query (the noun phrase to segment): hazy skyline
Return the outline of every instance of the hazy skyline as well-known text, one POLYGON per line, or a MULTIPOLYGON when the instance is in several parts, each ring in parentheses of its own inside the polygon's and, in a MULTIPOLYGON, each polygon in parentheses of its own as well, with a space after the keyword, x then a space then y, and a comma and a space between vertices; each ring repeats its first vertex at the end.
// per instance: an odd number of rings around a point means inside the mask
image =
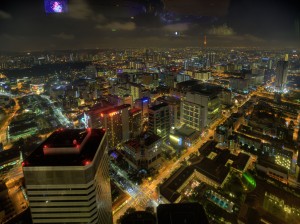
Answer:
POLYGON ((24 1, 8 0, 2 0, 0 8, 0 51, 23 51, 92 48, 100 48, 149 47, 199 47, 203 45, 203 36, 207 35, 207 47, 244 47, 248 46, 269 47, 299 47, 299 18, 300 11, 296 0, 280 0, 276 1, 266 0, 254 0, 250 1, 242 0, 208 1, 201 0, 173 1, 167 0, 163 3, 159 0, 133 0, 129 1, 113 0, 108 1, 76 0, 69 0, 69 13, 57 15, 44 13, 44 0, 35 1, 31 0, 24 1))

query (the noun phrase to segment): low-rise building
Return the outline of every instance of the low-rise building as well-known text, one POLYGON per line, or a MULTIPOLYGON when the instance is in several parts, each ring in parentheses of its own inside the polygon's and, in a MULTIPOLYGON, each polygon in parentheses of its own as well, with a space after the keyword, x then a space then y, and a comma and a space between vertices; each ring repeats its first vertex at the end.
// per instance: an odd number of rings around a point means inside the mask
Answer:
POLYGON ((132 139, 123 144, 124 154, 124 156, 127 162, 136 170, 145 169, 149 170, 150 169, 155 169, 159 167, 161 162, 161 150, 162 138, 157 135, 148 133, 146 133, 134 139, 132 139))

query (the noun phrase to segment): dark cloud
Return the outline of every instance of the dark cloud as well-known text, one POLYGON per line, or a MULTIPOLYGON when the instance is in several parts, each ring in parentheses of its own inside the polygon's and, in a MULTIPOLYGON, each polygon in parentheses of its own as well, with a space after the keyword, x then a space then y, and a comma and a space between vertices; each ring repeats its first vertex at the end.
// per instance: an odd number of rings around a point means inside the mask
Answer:
POLYGON ((164 26, 163 29, 167 31, 174 32, 183 32, 189 30, 189 24, 187 23, 178 23, 176 24, 172 24, 164 26))
POLYGON ((115 31, 120 30, 132 31, 136 29, 136 24, 133 22, 127 22, 123 23, 113 21, 103 25, 101 24, 96 25, 96 29, 103 29, 115 31))
POLYGON ((57 34, 53 35, 53 37, 65 40, 70 40, 74 39, 74 35, 72 34, 67 34, 62 32, 62 33, 57 34))
POLYGON ((12 17, 10 14, 4 11, 0 10, 0 19, 11 19, 12 17))
POLYGON ((230 2, 230 0, 208 0, 210 1, 204 0, 184 0, 186 1, 178 0, 166 0, 164 1, 165 5, 165 8, 170 11, 176 12, 182 14, 189 15, 210 16, 223 16, 227 14, 228 13, 228 9, 230 2))
POLYGON ((7 50, 20 51, 25 50, 78 48, 97 47, 162 47, 201 46, 204 34, 208 39, 208 46, 239 45, 250 46, 272 44, 278 46, 298 46, 300 42, 299 37, 299 29, 300 11, 295 0, 279 0, 275 1, 269 0, 227 0, 221 1, 189 0, 185 1, 173 0, 144 0, 69 0, 69 13, 58 15, 45 13, 43 1, 29 0, 24 1, 10 0, 2 0, 0 11, 0 39, 1 43, 0 50, 7 50), (173 35, 176 31, 181 35, 173 35))

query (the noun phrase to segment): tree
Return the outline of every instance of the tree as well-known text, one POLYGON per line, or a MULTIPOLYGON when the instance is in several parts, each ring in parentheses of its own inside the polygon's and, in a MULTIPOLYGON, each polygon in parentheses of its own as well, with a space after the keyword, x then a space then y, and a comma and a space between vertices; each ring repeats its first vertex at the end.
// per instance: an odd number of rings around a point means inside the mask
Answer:
POLYGON ((154 207, 149 207, 151 206, 147 207, 146 206, 145 211, 150 213, 152 214, 155 214, 154 209, 154 207))
POLYGON ((117 220, 117 224, 121 224, 125 216, 129 215, 130 214, 135 212, 137 210, 133 207, 129 207, 122 216, 119 216, 121 217, 117 220))

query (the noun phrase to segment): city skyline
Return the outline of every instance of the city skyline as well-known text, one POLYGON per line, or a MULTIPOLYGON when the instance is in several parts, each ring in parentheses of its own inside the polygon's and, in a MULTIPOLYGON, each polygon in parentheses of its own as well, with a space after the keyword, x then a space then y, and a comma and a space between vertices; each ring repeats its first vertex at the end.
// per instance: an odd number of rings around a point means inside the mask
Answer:
POLYGON ((298 224, 300 219, 300 10, 297 0, 91 0, 2 0, 0 7, 0 223, 7 224, 69 223, 122 224, 144 221, 153 224, 185 223, 198 224, 200 219, 206 223, 244 223, 298 224))

